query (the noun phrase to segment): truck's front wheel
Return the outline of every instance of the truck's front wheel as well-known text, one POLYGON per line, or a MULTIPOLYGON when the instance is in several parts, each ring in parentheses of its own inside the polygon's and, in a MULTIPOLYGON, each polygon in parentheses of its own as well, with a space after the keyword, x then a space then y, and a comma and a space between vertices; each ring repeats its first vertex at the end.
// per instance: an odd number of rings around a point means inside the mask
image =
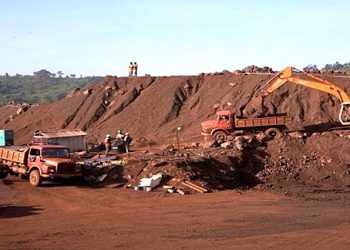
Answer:
POLYGON ((270 128, 266 130, 265 133, 268 137, 272 139, 280 135, 281 133, 279 129, 275 128, 270 128))
POLYGON ((5 179, 7 177, 8 173, 8 172, 5 171, 5 167, 1 166, 0 167, 0 179, 5 179))
POLYGON ((29 180, 32 186, 36 187, 41 185, 42 179, 40 175, 40 172, 38 170, 34 170, 32 171, 31 171, 29 176, 29 180))
POLYGON ((221 143, 227 140, 227 134, 223 131, 216 131, 213 135, 213 136, 215 140, 216 141, 220 143, 221 143))

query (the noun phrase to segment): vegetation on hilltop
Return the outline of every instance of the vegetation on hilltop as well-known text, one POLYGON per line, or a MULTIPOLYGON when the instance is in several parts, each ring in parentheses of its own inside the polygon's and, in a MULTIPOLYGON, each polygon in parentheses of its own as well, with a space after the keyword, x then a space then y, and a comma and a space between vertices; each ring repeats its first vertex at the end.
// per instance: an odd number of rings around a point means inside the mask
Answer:
POLYGON ((96 76, 76 77, 76 74, 64 75, 63 71, 58 71, 57 74, 50 72, 44 69, 33 73, 33 75, 23 75, 17 74, 13 77, 6 73, 4 76, 0 76, 0 105, 10 101, 13 101, 21 103, 44 103, 53 102, 63 98, 74 88, 83 88, 99 81, 103 78, 102 77, 96 76))
POLYGON ((342 64, 338 62, 337 62, 333 64, 327 64, 321 69, 322 70, 318 69, 317 65, 311 64, 303 68, 304 71, 316 73, 333 73, 348 74, 346 75, 350 74, 350 62, 348 63, 342 64))

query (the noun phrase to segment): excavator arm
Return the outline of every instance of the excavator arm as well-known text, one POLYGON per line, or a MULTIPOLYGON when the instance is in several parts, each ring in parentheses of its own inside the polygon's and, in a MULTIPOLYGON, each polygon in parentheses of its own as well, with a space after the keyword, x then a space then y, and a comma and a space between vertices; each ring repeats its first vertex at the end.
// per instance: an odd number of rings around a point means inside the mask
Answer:
POLYGON ((344 90, 335 85, 328 81, 320 78, 312 74, 304 72, 299 71, 291 67, 287 67, 274 77, 265 84, 269 87, 265 90, 266 95, 267 95, 273 92, 286 83, 289 82, 318 90, 331 94, 335 96, 339 99, 341 103, 346 102, 350 102, 350 99, 344 90), (307 80, 292 76, 294 72, 303 73, 314 80, 307 80))
POLYGON ((340 122, 344 125, 350 125, 350 99, 346 92, 342 89, 330 82, 326 80, 320 78, 312 74, 300 71, 292 67, 287 67, 276 75, 260 88, 259 96, 263 99, 259 102, 263 105, 264 96, 265 97, 275 91, 283 85, 288 82, 300 85, 311 88, 328 93, 335 96, 339 99, 341 103, 341 107, 339 117, 340 122), (301 73, 307 76, 313 80, 304 79, 297 77, 293 75, 295 73, 301 73))

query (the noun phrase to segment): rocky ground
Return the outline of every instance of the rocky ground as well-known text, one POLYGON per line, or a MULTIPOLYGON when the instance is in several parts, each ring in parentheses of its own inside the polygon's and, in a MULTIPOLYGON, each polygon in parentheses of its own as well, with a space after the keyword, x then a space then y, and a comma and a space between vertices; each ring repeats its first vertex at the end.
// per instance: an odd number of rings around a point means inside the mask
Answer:
MULTIPOLYGON (((74 156, 81 166, 84 179, 70 182, 49 182, 38 188, 34 188, 20 178, 10 177, 0 182, 0 247, 5 249, 32 248, 82 249, 93 248, 101 249, 130 248, 208 248, 218 247, 224 249, 241 248, 290 248, 344 249, 349 246, 350 224, 348 219, 350 199, 350 158, 348 151, 350 140, 347 132, 327 129, 336 125, 339 103, 334 97, 317 91, 289 85, 284 86, 266 100, 266 105, 269 113, 286 113, 293 117, 293 124, 303 128, 303 132, 290 132, 272 139, 262 135, 239 136, 221 145, 200 137, 200 122, 211 118, 217 110, 228 109, 237 114, 250 105, 254 91, 271 77, 269 68, 248 67, 241 72, 226 72, 193 76, 151 77, 153 76, 122 78, 109 76, 99 83, 87 89, 73 91, 65 98, 55 103, 42 105, 21 105, 9 103, 0 108, 0 127, 15 130, 17 144, 29 143, 34 130, 50 128, 79 128, 88 132, 89 142, 96 143, 102 140, 107 133, 115 134, 118 129, 130 132, 134 138, 131 154, 111 154, 106 156, 99 152, 74 156), (150 192, 134 190, 143 179, 158 175, 162 176, 160 184, 150 192), (178 126, 182 126, 179 149, 175 137, 175 131, 178 126)), ((326 79, 331 80, 348 91, 348 79, 330 75, 322 75, 326 79)))
POLYGON ((350 157, 342 150, 350 145, 350 140, 346 137, 341 137, 335 132, 326 132, 328 133, 304 135, 286 134, 273 139, 259 136, 245 136, 237 137, 233 140, 219 145, 213 145, 209 148, 203 148, 202 143, 194 143, 180 146, 180 151, 172 145, 165 146, 158 148, 151 148, 136 149, 129 156, 125 154, 119 155, 110 154, 111 160, 102 162, 104 155, 95 155, 95 162, 90 160, 82 166, 85 178, 89 185, 101 187, 108 185, 136 187, 143 178, 147 178, 159 174, 163 175, 162 182, 158 189, 165 185, 191 193, 199 193, 183 184, 186 180, 211 192, 228 189, 245 189, 249 188, 272 191, 295 197, 308 197, 313 193, 329 192, 340 198, 348 196, 350 189, 350 157))

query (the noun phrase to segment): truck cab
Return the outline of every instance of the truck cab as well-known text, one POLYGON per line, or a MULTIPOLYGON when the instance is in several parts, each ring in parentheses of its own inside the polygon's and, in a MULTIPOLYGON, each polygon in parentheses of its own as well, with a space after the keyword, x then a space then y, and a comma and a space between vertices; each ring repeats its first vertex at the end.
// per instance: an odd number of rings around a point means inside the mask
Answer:
POLYGON ((202 131, 201 135, 208 136, 214 136, 215 139, 220 140, 220 139, 224 140, 229 132, 234 126, 234 116, 230 111, 226 110, 221 110, 223 111, 218 111, 216 114, 216 118, 215 120, 211 120, 205 121, 201 123, 202 131), (220 137, 223 136, 223 138, 220 137))
POLYGON ((70 156, 70 152, 68 148, 64 146, 54 145, 34 145, 28 148, 17 147, 9 148, 0 148, 0 177, 5 178, 8 173, 19 174, 23 177, 29 177, 30 183, 34 186, 39 186, 43 179, 52 179, 60 177, 72 177, 81 175, 80 170, 70 156))
POLYGON ((50 178, 77 175, 79 172, 74 161, 70 157, 70 153, 69 149, 63 146, 47 145, 37 145, 31 147, 28 152, 27 165, 29 172, 32 172, 33 169, 37 169, 40 173, 40 176, 44 178, 50 178))

